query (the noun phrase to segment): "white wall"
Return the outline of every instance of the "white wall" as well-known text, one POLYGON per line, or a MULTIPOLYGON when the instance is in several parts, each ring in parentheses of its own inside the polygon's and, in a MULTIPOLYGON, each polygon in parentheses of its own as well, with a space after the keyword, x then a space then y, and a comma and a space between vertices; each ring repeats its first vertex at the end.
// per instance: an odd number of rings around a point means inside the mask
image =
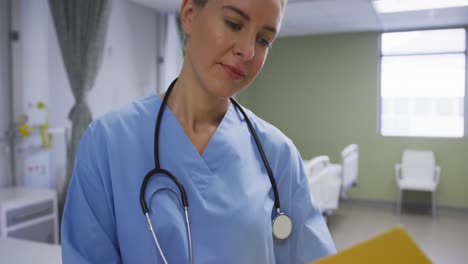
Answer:
POLYGON ((164 49, 162 56, 164 57, 164 63, 160 65, 161 67, 161 76, 160 74, 162 86, 159 91, 166 91, 168 87, 172 82, 176 78, 179 76, 183 63, 183 44, 180 36, 181 36, 177 23, 177 16, 174 12, 167 15, 167 23, 165 32, 164 49))
POLYGON ((48 76, 49 70, 47 66, 49 47, 49 42, 47 37, 47 33, 49 25, 49 20, 47 16, 49 11, 45 0, 36 1, 34 0, 22 1, 21 9, 21 30, 20 34, 21 52, 20 64, 22 69, 21 72, 21 85, 23 98, 22 103, 22 110, 27 109, 29 104, 37 104, 37 100, 43 100, 48 106, 49 102, 49 89, 50 85, 48 76))
MULTIPOLYGON (((88 96, 88 101, 94 118, 142 97, 156 90, 156 38, 157 16, 155 11, 124 0, 113 0, 112 5, 103 60, 93 88, 88 96)), ((47 0, 19 0, 19 16, 20 43, 18 47, 20 55, 17 59, 19 80, 15 86, 15 105, 19 105, 15 111, 15 116, 24 111, 28 103, 42 100, 47 103, 49 111, 49 119, 51 127, 70 127, 68 114, 74 102, 70 87, 63 64, 58 42, 56 35, 47 0)), ((32 181, 24 178, 24 161, 28 159, 24 156, 18 155, 16 165, 18 169, 16 175, 19 183, 30 183, 42 187, 46 186, 60 189, 64 182, 64 176, 66 163, 63 138, 55 138, 56 146, 59 150, 55 149, 48 154, 52 165, 50 169, 48 179, 40 179, 34 176, 32 181)), ((42 161, 47 159, 37 158, 42 161)))
POLYGON ((9 130, 11 112, 10 114, 10 75, 9 36, 9 23, 8 19, 9 15, 8 0, 0 0, 0 187, 6 186, 11 184, 10 154, 8 152, 8 143, 1 139, 5 139, 8 128, 9 130))

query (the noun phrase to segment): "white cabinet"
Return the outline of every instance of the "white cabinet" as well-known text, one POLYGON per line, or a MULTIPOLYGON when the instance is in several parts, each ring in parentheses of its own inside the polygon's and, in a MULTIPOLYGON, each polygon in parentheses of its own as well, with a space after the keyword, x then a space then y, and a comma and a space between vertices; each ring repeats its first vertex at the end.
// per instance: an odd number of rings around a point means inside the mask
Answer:
POLYGON ((0 262, 3 264, 29 264, 34 263, 43 264, 62 264, 61 253, 61 249, 60 245, 55 245, 15 239, 10 238, 6 239, 0 238, 0 262))
POLYGON ((33 189, 18 187, 0 189, 0 238, 5 238, 9 237, 48 243, 58 243, 58 224, 57 201, 56 191, 50 190, 33 189))

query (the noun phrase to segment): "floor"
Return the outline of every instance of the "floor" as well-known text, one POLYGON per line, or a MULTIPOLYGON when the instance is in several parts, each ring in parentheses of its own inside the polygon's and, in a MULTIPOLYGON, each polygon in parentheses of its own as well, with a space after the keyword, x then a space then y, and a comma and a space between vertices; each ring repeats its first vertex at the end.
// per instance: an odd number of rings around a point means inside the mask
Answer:
POLYGON ((377 204, 358 202, 340 202, 340 208, 327 218, 328 224, 338 250, 342 250, 376 235, 396 226, 400 225, 404 227, 425 253, 434 263, 449 264, 468 263, 468 212, 458 212, 454 210, 446 210, 443 212, 439 212, 437 216, 433 218, 430 211, 412 210, 406 209, 399 218, 392 206, 377 204))

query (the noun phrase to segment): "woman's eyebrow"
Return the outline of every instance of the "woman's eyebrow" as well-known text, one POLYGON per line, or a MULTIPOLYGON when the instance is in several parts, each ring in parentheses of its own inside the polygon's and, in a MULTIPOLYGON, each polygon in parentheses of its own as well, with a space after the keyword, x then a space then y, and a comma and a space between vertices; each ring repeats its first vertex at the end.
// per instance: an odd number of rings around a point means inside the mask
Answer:
MULTIPOLYGON (((234 6, 230 5, 226 5, 222 8, 225 9, 230 10, 236 13, 241 16, 241 17, 247 21, 249 21, 251 20, 249 15, 240 9, 234 6)), ((268 30, 266 31, 270 31, 275 34, 277 33, 277 32, 276 28, 271 26, 265 26, 264 29, 268 30)))
POLYGON ((222 9, 227 9, 235 12, 245 19, 245 20, 250 21, 250 19, 249 15, 240 9, 234 6, 230 5, 226 5, 222 7, 224 8, 222 9))

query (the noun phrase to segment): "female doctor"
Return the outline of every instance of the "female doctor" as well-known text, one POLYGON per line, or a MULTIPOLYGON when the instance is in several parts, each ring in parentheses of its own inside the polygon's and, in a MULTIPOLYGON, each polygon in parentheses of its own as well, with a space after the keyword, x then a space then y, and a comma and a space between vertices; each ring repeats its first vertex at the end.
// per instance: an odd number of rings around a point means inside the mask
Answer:
POLYGON ((283 15, 286 0, 183 0, 181 7, 182 25, 186 35, 185 59, 178 79, 173 82, 165 94, 147 97, 93 121, 84 135, 79 146, 62 222, 62 254, 64 263, 197 263, 201 264, 222 263, 306 263, 335 252, 335 247, 324 220, 311 199, 301 157, 291 141, 277 129, 229 98, 248 86, 261 70, 271 46, 277 35, 283 15))

